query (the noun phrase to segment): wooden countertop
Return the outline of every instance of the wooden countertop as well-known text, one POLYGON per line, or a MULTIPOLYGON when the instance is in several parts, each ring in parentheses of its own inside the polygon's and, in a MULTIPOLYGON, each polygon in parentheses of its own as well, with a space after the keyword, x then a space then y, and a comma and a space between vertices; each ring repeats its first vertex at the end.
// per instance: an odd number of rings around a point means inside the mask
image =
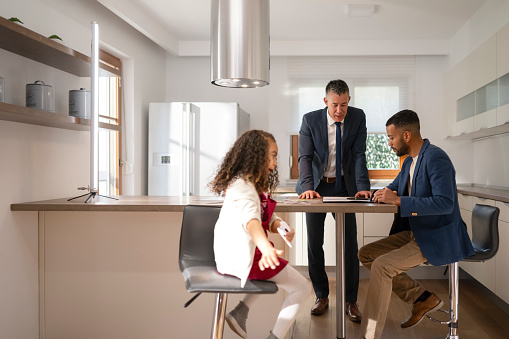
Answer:
MULTIPOLYGON (((68 198, 50 200, 11 204, 11 211, 98 211, 121 212, 182 212, 185 205, 211 205, 219 206, 223 203, 219 198, 209 197, 170 197, 148 196, 114 196, 120 200, 115 200, 101 197, 96 198, 94 202, 84 203, 85 198, 79 198, 79 200, 67 201, 68 198)), ((290 197, 278 202, 276 209, 279 212, 338 212, 361 213, 397 213, 397 206, 388 204, 362 203, 323 203, 321 199, 316 199, 303 201, 293 197, 290 197)))
MULTIPOLYGON (((129 212, 182 212, 185 205, 213 205, 220 206, 222 203, 221 199, 212 197, 182 197, 138 196, 115 196, 120 200, 115 200, 101 197, 96 198, 94 202, 84 203, 84 198, 69 201, 65 198, 41 201, 17 203, 11 204, 11 211, 107 211, 112 212, 116 211, 129 212)), ((322 203, 321 199, 316 199, 303 201, 293 197, 283 198, 277 204, 276 211, 281 212, 329 212, 333 211, 340 212, 363 213, 397 213, 397 207, 393 205, 366 203, 353 203, 349 204, 339 203, 322 203)), ((472 185, 458 185, 458 193, 505 202, 509 204, 509 189, 484 187, 472 185)))
POLYGON ((472 185, 458 185, 458 193, 494 200, 509 203, 509 189, 499 188, 484 187, 472 185))

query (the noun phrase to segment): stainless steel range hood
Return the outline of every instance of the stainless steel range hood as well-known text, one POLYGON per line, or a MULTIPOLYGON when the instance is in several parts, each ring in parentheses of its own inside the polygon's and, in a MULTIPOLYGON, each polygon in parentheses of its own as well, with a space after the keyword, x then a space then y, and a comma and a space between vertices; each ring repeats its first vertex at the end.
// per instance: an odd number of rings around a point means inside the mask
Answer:
POLYGON ((269 84, 270 56, 270 23, 269 0, 212 0, 211 7, 211 83, 222 87, 243 88, 261 87, 269 84))

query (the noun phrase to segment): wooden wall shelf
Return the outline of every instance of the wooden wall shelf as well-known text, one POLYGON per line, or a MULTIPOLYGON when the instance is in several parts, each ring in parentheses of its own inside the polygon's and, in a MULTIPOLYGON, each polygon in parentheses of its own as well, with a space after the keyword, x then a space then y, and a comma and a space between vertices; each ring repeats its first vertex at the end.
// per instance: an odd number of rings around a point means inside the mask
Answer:
MULTIPOLYGON (((41 35, 7 19, 0 17, 0 48, 52 67, 80 77, 91 77, 91 58, 76 51, 58 42, 41 35)), ((99 66, 100 70, 99 75, 102 76, 115 77, 120 76, 120 71, 108 65, 100 63, 99 66)))
MULTIPOLYGON (((60 70, 81 77, 91 77, 91 58, 80 53, 58 42, 43 36, 7 19, 0 17, 0 48, 60 70)), ((73 117, 66 114, 61 114, 0 102, 0 120, 80 131, 90 130, 90 120, 73 117)), ((99 76, 110 77, 120 76, 120 71, 108 65, 99 63, 99 76)), ((99 128, 120 131, 120 126, 99 122, 99 128)))
MULTIPOLYGON (((90 120, 86 119, 78 118, 67 115, 36 109, 0 102, 0 120, 43 126, 74 130, 83 131, 90 130, 90 120)), ((106 123, 99 122, 99 128, 102 128, 111 130, 120 131, 120 126, 106 123)))

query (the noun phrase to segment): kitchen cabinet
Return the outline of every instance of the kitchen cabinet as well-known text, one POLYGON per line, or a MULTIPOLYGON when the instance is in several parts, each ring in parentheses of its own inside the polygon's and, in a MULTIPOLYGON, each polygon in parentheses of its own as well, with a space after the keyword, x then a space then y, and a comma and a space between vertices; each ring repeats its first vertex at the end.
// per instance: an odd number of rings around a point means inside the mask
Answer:
MULTIPOLYGON (((356 213, 357 231, 357 239, 359 248, 367 244, 388 236, 395 215, 391 213, 356 213)), ((304 266, 308 266, 307 255, 307 229, 305 217, 305 213, 294 213, 289 216, 290 223, 296 232, 293 248, 290 249, 290 263, 293 265, 304 266)), ((330 213, 328 213, 325 221, 324 248, 326 266, 335 266, 335 226, 334 219, 330 213)))
POLYGON ((497 109, 497 125, 501 126, 504 125, 509 125, 509 104, 507 104, 497 109))
MULTIPOLYGON (((472 226, 471 222, 472 212, 473 211, 462 208, 461 204, 460 207, 460 212, 461 216, 465 223, 467 228, 467 231, 471 239, 472 233, 472 226)), ((474 271, 473 265, 476 264, 472 262, 460 261, 458 266, 466 272, 473 276, 473 269, 474 271)))
POLYGON ((449 80, 451 91, 446 96, 446 102, 450 101, 449 107, 452 118, 453 125, 452 135, 461 135, 473 132, 473 120, 475 113, 475 97, 472 93, 474 89, 473 83, 472 58, 467 57, 455 66, 449 73, 447 77, 449 80))
MULTIPOLYGON (((509 124, 509 72, 499 78, 498 88, 499 90, 499 106, 497 109, 497 125, 509 124)), ((509 55, 507 57, 509 60, 509 55)), ((508 43, 509 45, 509 40, 508 43)))
MULTIPOLYGON (((90 58, 58 42, 52 40, 0 16, 0 48, 68 73, 80 77, 91 77, 91 62, 90 58)), ((0 120, 45 126, 75 130, 88 130, 91 122, 86 119, 75 118, 66 114, 61 114, 4 103, 0 103, 0 120)), ((119 70, 108 65, 100 63, 100 76, 106 76, 113 77, 120 76, 119 70)), ((98 127, 113 130, 119 130, 119 126, 100 122, 98 127)))
POLYGON ((489 289, 506 303, 509 303, 509 262, 507 259, 509 256, 509 191, 500 189, 496 189, 477 187, 471 187, 467 188, 457 188, 461 192, 458 197, 462 217, 466 223, 470 235, 471 233, 471 217, 473 206, 480 204, 495 206, 500 209, 500 213, 498 222, 499 230, 499 250, 495 257, 485 262, 460 262, 460 267, 466 272, 489 289), (486 198, 486 196, 491 196, 497 200, 486 198), (468 192, 468 194, 463 193, 468 192))
MULTIPOLYGON (((470 237, 472 237, 472 232, 471 221, 473 205, 473 197, 469 195, 462 194, 458 194, 458 203, 460 208, 460 212, 461 216, 465 223, 467 227, 467 231, 470 237)), ((461 261, 459 264, 460 268, 461 268, 468 273, 472 272, 472 267, 473 263, 469 262, 461 261)))
MULTIPOLYGON (((295 230, 295 237, 293 242, 294 246, 290 249, 290 264, 298 266, 308 266, 307 237, 307 227, 305 213, 293 213, 289 215, 290 224, 295 230)), ((336 266, 336 260, 335 249, 336 247, 336 238, 335 221, 330 212, 328 213, 325 220, 324 239, 324 244, 323 246, 325 258, 325 266, 336 266)), ((362 238, 359 234, 363 234, 359 230, 359 224, 362 225, 362 220, 363 214, 358 214, 357 215, 358 232, 358 241, 359 247, 362 246, 362 238)))
POLYGON ((480 88, 491 82, 497 78, 497 73, 496 69, 497 61, 497 37, 498 36, 494 35, 476 49, 470 56, 473 60, 472 59, 473 73, 473 81, 474 89, 480 88))
POLYGON ((449 98, 456 98, 455 92, 456 90, 454 73, 455 67, 445 74, 444 79, 444 112, 445 132, 447 136, 451 136, 456 135, 455 126, 456 128, 456 100, 448 99, 449 98))
POLYGON ((497 73, 497 77, 501 77, 509 73, 509 24, 506 25, 496 33, 497 47, 497 57, 496 61, 497 73))
POLYGON ((446 73, 444 80, 444 110, 447 117, 447 122, 452 124, 447 130, 448 138, 455 139, 466 139, 470 140, 492 136, 509 132, 509 92, 509 76, 503 77, 509 73, 509 25, 506 25, 463 60, 446 73))
POLYGON ((501 259, 496 261, 496 294, 507 303, 509 303, 509 260, 506 259, 509 258, 509 203, 497 201, 496 206, 500 209, 499 224, 499 233, 500 245, 497 257, 501 259))
POLYGON ((496 295, 502 299, 505 302, 509 304, 509 260, 506 259, 509 258, 509 221, 505 221, 499 220, 499 229, 500 247, 497 256, 503 259, 496 261, 496 295))
POLYGON ((482 131, 482 130, 494 127, 497 125, 497 111, 498 110, 495 109, 488 111, 475 116, 474 119, 473 130, 476 131, 482 131))
MULTIPOLYGON (((394 219, 394 214, 376 213, 371 214, 364 214, 363 230, 364 234, 363 239, 363 245, 371 243, 386 237, 388 236, 394 219)), ((360 243, 359 248, 362 246, 360 243)))

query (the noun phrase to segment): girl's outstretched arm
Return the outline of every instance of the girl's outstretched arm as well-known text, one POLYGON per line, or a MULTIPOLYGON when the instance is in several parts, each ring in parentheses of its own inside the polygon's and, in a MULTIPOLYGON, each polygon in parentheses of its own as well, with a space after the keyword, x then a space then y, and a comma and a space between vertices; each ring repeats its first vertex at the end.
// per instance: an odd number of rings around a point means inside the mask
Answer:
POLYGON ((262 253, 262 257, 259 262, 259 266, 262 271, 268 268, 274 269, 280 264, 278 256, 283 254, 283 250, 279 250, 274 248, 268 240, 259 220, 253 219, 247 223, 247 227, 246 227, 251 236, 251 237, 258 248, 262 253))

